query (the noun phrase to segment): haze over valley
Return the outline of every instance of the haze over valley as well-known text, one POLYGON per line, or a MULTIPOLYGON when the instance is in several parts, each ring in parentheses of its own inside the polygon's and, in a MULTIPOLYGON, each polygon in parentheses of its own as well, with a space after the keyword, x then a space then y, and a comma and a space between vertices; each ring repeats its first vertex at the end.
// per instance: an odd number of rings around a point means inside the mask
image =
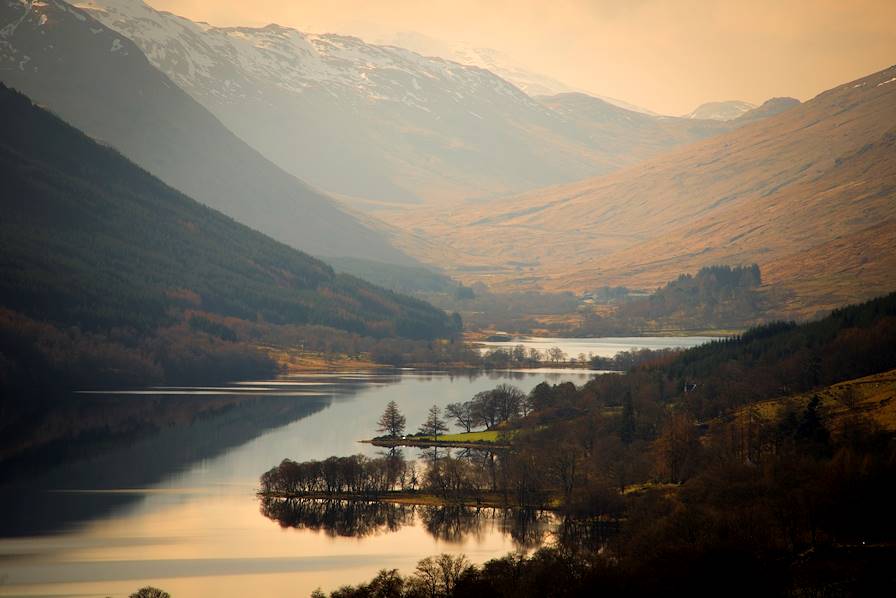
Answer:
POLYGON ((157 0, 0 0, 0 541, 0 595, 154 598, 261 595, 324 598, 436 598, 624 595, 866 596, 895 583, 896 395, 896 47, 892 3, 658 2, 488 2, 157 0))

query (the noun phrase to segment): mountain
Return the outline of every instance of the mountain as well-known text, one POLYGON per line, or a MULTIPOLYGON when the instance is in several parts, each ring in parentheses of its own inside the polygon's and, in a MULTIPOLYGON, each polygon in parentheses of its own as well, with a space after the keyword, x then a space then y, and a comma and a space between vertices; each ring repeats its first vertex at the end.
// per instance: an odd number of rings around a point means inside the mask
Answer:
POLYGON ((574 120, 557 113, 490 71, 439 58, 425 57, 400 47, 371 45, 351 36, 310 34, 277 25, 255 28, 215 27, 157 11, 138 0, 86 0, 78 4, 103 23, 136 43, 155 65, 245 141, 287 171, 360 207, 375 207, 381 203, 455 205, 466 199, 485 199, 600 174, 637 161, 646 151, 630 157, 627 149, 581 135, 574 120))
POLYGON ((768 100, 758 107, 754 108, 743 113, 732 121, 736 124, 741 125, 752 121, 770 117, 799 105, 800 101, 795 98, 787 97, 776 97, 768 100))
MULTIPOLYGON (((291 246, 319 255, 356 256, 402 263, 412 263, 377 234, 340 209, 333 200, 279 169, 223 126, 221 122, 153 66, 132 42, 93 19, 88 13, 58 0, 42 2, 0 0, 0 80, 24 93, 92 137, 114 146, 130 159, 176 189, 291 246)), ((346 162, 344 173, 353 167, 346 162)))
POLYGON ((567 120, 571 125, 567 130, 567 135, 591 147, 593 151, 602 153, 606 162, 611 164, 617 169, 659 154, 669 149, 730 130, 736 124, 674 117, 659 117, 621 108, 605 100, 582 93, 564 93, 552 96, 540 96, 536 98, 539 102, 567 120))
POLYGON ((415 32, 401 32, 393 35, 378 38, 377 43, 391 45, 409 49, 426 56, 436 56, 463 64, 475 66, 488 70, 516 86, 531 96, 550 96, 567 93, 585 93, 624 109, 646 114, 657 115, 649 110, 612 97, 590 94, 583 90, 575 88, 544 74, 534 72, 516 61, 505 53, 491 48, 482 47, 463 42, 453 43, 443 41, 415 32))
POLYGON ((424 56, 434 56, 466 65, 474 66, 488 70, 516 86, 530 96, 543 95, 551 95, 581 91, 548 76, 533 72, 517 63, 505 54, 494 49, 481 47, 462 42, 450 42, 438 39, 416 32, 405 31, 377 38, 376 44, 394 46, 411 50, 424 56))
POLYGON ((685 118, 696 119, 705 119, 723 121, 733 120, 756 108, 756 105, 743 101, 719 101, 717 102, 710 102, 702 104, 692 111, 684 116, 685 118))
MULTIPOLYGON (((99 144, 46 111, 35 106, 26 97, 0 84, 0 173, 4 186, 0 227, 0 306, 39 321, 125 338, 172 323, 175 311, 196 310, 219 316, 272 324, 319 324, 368 336, 443 337, 457 332, 446 314, 423 302, 382 289, 348 275, 338 275, 326 264, 249 228, 167 186, 112 149, 99 144)), ((217 330, 214 324, 200 322, 206 329, 217 330)))
POLYGON ((891 115, 896 114, 896 66, 861 79, 832 89, 798 106, 606 176, 559 186, 495 202, 484 209, 441 211, 429 216, 393 217, 390 224, 408 231, 401 241, 423 260, 437 265, 467 283, 481 277, 496 285, 588 290, 611 284, 651 289, 682 274, 715 264, 743 265, 758 263, 766 284, 781 285, 793 291, 792 310, 823 309, 893 290, 896 265, 896 129, 891 115), (439 246, 421 243, 422 238, 439 239, 439 246))
POLYGON ((331 265, 336 272, 348 274, 381 287, 412 296, 425 293, 456 293, 459 287, 457 282, 443 275, 428 269, 420 267, 381 263, 363 259, 342 257, 343 258, 327 258, 327 263, 331 265))

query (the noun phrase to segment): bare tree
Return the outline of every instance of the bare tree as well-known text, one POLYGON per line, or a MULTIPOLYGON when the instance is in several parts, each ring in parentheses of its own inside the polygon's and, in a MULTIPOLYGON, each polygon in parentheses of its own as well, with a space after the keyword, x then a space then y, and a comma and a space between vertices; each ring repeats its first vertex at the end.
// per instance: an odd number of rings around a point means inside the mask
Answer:
POLYGON ((477 425, 477 419, 473 412, 471 401, 460 403, 453 403, 446 406, 445 411, 446 416, 452 418, 460 428, 464 429, 468 434, 477 425))
POLYGON ((391 437, 398 437, 404 434, 406 423, 406 418, 401 414, 395 401, 389 401, 384 412, 378 421, 378 426, 377 431, 386 433, 391 437))
POLYGON ((508 421, 519 416, 522 402, 525 400, 526 396, 520 389, 512 385, 506 384, 499 384, 491 393, 491 398, 496 404, 499 421, 508 421))
POLYGON ((551 362, 556 363, 563 362, 566 358, 566 353, 559 347, 555 346, 548 349, 548 356, 551 362))
POLYGON ((475 421, 489 429, 501 421, 498 414, 497 403, 492 396, 492 391, 483 391, 475 394, 471 402, 471 411, 475 421))
POLYGON ((454 556, 445 554, 435 557, 427 557, 419 562, 413 575, 409 580, 411 589, 416 591, 415 595, 425 596, 429 598, 436 598, 452 595, 462 576, 470 570, 471 565, 468 559, 463 555, 454 556))

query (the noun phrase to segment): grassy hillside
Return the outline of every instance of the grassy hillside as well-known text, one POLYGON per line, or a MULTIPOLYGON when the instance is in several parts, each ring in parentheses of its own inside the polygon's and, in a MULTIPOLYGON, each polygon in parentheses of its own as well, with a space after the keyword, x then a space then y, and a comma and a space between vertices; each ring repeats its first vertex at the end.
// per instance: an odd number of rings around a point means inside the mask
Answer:
POLYGON ((796 298, 789 310, 796 314, 809 314, 892 290, 896 240, 896 132, 891 125, 896 103, 895 66, 825 92, 802 105, 610 175, 501 200, 484 207, 470 205, 464 210, 391 218, 391 223, 410 231, 403 241, 410 252, 468 283, 480 278, 493 287, 522 285, 552 289, 591 290, 606 285, 623 285, 633 288, 654 288, 680 274, 714 264, 759 264, 765 283, 787 286, 796 298), (425 238, 438 238, 440 245, 422 243, 425 238))
POLYGON ((835 432, 842 433, 847 432, 856 416, 862 416, 874 422, 879 428, 888 432, 896 432, 896 369, 842 382, 815 391, 804 393, 791 397, 783 397, 760 402, 738 411, 734 417, 739 420, 750 417, 755 422, 779 422, 789 416, 791 412, 805 410, 814 398, 818 397, 818 409, 830 429, 835 432))

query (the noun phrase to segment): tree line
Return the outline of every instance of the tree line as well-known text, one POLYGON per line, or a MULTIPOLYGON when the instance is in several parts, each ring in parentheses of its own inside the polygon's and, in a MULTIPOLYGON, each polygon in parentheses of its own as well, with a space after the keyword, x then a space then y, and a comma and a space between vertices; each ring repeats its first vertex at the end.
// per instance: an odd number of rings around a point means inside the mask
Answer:
MULTIPOLYGON (((491 430, 502 424, 524 417, 531 411, 531 397, 513 385, 502 383, 493 389, 479 392, 468 401, 447 404, 443 413, 459 428, 464 432, 469 433, 480 427, 491 430)), ((385 434, 379 438, 393 439, 405 436, 407 421, 395 401, 390 401, 377 422, 377 431, 385 434)), ((437 437, 448 430, 448 422, 443 415, 442 409, 437 405, 433 405, 428 411, 426 419, 418 429, 417 436, 437 437)))
MULTIPOLYGON (((513 595, 591 595, 596 591, 644 594, 727 591, 749 595, 864 595, 876 582, 891 580, 896 526, 891 511, 896 495, 896 437, 891 426, 874 418, 854 392, 829 390, 832 384, 896 368, 896 298, 896 294, 833 312, 829 317, 807 324, 780 323, 752 329, 741 336, 641 363, 626 374, 599 375, 583 386, 541 383, 527 395, 532 411, 509 421, 516 431, 509 450, 489 454, 474 450, 434 461, 422 477, 426 488, 445 497, 482 494, 503 497, 506 506, 551 506, 577 525, 613 523, 614 532, 602 538, 599 546, 564 546, 543 550, 528 558, 509 557, 469 570, 468 585, 443 586, 430 596, 513 595)), ((370 583, 334 592, 339 597, 369 596, 370 583)), ((391 596, 416 596, 414 587, 396 583, 391 596)))

